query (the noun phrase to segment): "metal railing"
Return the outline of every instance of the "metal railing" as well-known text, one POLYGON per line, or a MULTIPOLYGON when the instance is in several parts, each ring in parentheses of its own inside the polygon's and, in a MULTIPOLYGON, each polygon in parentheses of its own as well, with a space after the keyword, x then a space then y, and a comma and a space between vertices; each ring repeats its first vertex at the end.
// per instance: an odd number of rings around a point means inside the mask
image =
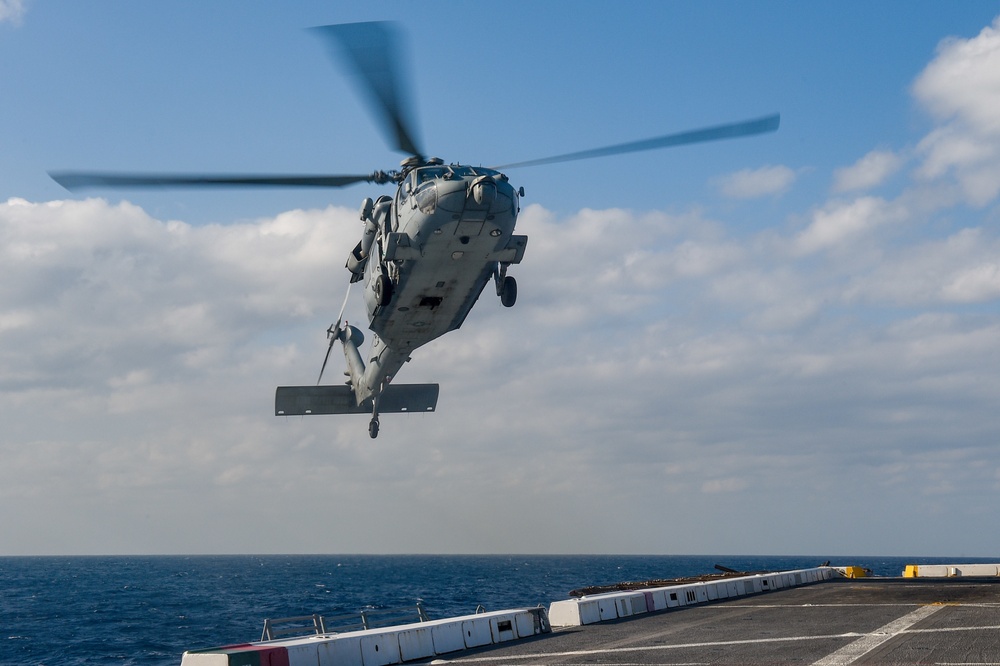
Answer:
POLYGON ((321 615, 317 614, 271 619, 265 619, 261 641, 268 641, 290 636, 319 635, 369 629, 400 624, 430 621, 420 601, 413 607, 406 607, 379 609, 368 609, 355 613, 332 615, 321 615))

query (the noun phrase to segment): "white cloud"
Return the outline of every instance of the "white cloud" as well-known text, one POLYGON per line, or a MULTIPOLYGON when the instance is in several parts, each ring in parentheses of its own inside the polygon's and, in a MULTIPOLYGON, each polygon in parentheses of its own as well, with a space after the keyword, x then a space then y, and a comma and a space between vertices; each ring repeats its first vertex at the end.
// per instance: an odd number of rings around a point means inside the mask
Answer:
POLYGON ((979 303, 989 302, 1000 298, 1000 244, 994 236, 979 228, 966 228, 944 239, 919 243, 882 258, 871 271, 853 278, 845 293, 847 299, 861 299, 906 307, 917 305, 979 303))
POLYGON ((969 39, 950 38, 940 43, 935 59, 927 66, 914 83, 913 92, 938 118, 945 121, 958 120, 986 135, 1000 136, 1000 118, 995 110, 1000 106, 1000 16, 989 26, 985 27, 976 37, 969 39))
POLYGON ((796 173, 786 165, 764 166, 757 169, 745 169, 728 175, 719 179, 718 184, 720 190, 726 197, 741 199, 747 199, 784 194, 796 179, 796 173))
POLYGON ((800 254, 809 254, 822 250, 844 246, 871 235, 876 228, 888 222, 902 218, 906 214, 899 206, 877 197, 866 196, 847 202, 836 201, 813 213, 812 222, 794 240, 794 251, 800 254))
POLYGON ((265 372, 272 359, 288 358, 283 348, 294 342, 260 346, 256 341, 273 331, 314 319, 339 297, 330 293, 331 256, 338 254, 356 225, 347 223, 357 216, 342 210, 292 211, 274 220, 223 227, 193 227, 153 220, 137 207, 94 199, 40 204, 13 201, 0 206, 0 256, 5 276, 0 289, 0 311, 5 312, 0 329, 0 392, 30 391, 40 404, 58 404, 65 420, 103 413, 150 415, 151 405, 198 413, 214 391, 222 395, 218 408, 242 393, 210 386, 186 391, 180 387, 222 374, 237 382, 241 373, 265 372))
POLYGON ((26 0, 0 0, 0 23, 9 22, 15 25, 19 25, 27 9, 26 0))
POLYGON ((943 287, 943 294, 949 301, 970 303, 991 301, 1000 298, 1000 264, 995 260, 989 260, 960 271, 943 287))
POLYGON ((842 192, 871 189, 881 184, 889 177, 898 171, 904 161, 900 156, 890 151, 876 150, 867 154, 851 166, 837 170, 834 175, 834 192, 842 192))
MULTIPOLYGON (((694 529, 709 515, 724 535, 750 512, 768 510, 782 493, 821 494, 818 503, 876 501, 870 488, 911 501, 933 472, 913 472, 886 491, 876 471, 844 470, 845 461, 871 458, 889 470, 897 453, 957 440, 985 448, 995 416, 978 406, 1000 399, 1000 360, 991 353, 1000 323, 994 316, 933 315, 942 303, 999 298, 992 263, 1000 238, 983 228, 897 250, 879 240, 881 257, 852 264, 868 281, 851 283, 837 261, 822 268, 776 248, 795 245, 796 236, 739 241, 702 216, 586 211, 560 220, 537 205, 524 210, 519 226, 531 238, 525 264, 511 268, 521 285, 518 306, 508 311, 487 291, 461 329, 415 353, 399 380, 441 382, 441 402, 435 415, 385 416, 379 440, 368 440, 364 418, 279 419, 271 415, 274 385, 312 382, 325 349, 324 331, 339 304, 346 278, 341 259, 359 232, 353 210, 296 211, 246 224, 200 227, 157 221, 135 206, 94 200, 45 203, 11 202, 0 206, 0 323, 0 409, 6 416, 0 494, 11 508, 44 487, 57 511, 44 514, 52 529, 68 529, 85 515, 113 516, 78 538, 95 550, 260 550, 261 544, 239 540, 261 522, 260 503, 293 533, 299 551, 607 550, 609 533, 634 544, 635 527, 663 518, 663 508, 692 493, 708 502, 690 517, 671 517, 671 530, 694 529), (166 525, 184 525, 183 515, 206 509, 231 529, 153 530, 127 508, 139 503, 166 525), (338 534, 312 531, 295 517, 302 503, 324 507, 338 534), (943 257, 924 287, 902 295, 883 282, 895 272, 902 284, 929 270, 926 260, 943 257), (480 506, 505 507, 487 531, 468 532, 480 506), (883 312, 883 304, 906 301, 907 313, 883 312), (735 517, 725 508, 736 493, 742 510, 735 517), (448 516, 428 533, 426 515, 448 516), (570 516, 554 529, 548 515, 570 516)), ((893 204, 874 199, 845 204, 817 220, 884 217, 893 204)), ((1 509, 5 524, 35 553, 45 539, 1 509)), ((948 479, 956 487, 996 484, 955 467, 948 479)), ((696 547, 723 552, 738 545, 708 536, 696 547)), ((334 378, 342 365, 338 349, 327 372, 334 378)), ((360 321, 357 293, 347 315, 360 321)), ((667 541, 653 539, 647 548, 668 548, 667 541)), ((824 535, 808 536, 822 551, 824 535)))
POLYGON ((951 173, 961 187, 968 201, 977 206, 985 205, 1000 195, 1000 115, 996 111, 1000 106, 1000 17, 972 39, 947 39, 940 44, 935 58, 918 77, 913 86, 913 93, 942 124, 927 135, 917 147, 924 160, 918 174, 931 180, 951 173))

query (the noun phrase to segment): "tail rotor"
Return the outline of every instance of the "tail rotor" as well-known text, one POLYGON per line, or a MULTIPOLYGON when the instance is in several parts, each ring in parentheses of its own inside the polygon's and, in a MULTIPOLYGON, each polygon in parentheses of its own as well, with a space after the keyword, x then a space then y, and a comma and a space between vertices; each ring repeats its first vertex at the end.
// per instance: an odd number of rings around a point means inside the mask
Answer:
POLYGON ((336 322, 327 329, 327 335, 329 343, 321 368, 317 381, 317 385, 320 385, 331 352, 335 342, 339 339, 340 329, 350 292, 351 285, 349 282, 345 297, 336 322))

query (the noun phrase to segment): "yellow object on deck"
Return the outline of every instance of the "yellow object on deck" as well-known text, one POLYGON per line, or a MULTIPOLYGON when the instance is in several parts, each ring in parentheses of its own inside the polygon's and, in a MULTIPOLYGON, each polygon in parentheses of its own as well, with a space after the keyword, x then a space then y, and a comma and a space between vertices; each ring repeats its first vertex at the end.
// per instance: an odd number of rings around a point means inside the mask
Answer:
POLYGON ((867 572, 863 567, 855 566, 847 566, 844 570, 845 577, 850 578, 858 578, 867 577, 867 572))
POLYGON ((918 565, 906 565, 905 569, 903 573, 903 577, 908 578, 914 578, 919 577, 919 569, 918 565))

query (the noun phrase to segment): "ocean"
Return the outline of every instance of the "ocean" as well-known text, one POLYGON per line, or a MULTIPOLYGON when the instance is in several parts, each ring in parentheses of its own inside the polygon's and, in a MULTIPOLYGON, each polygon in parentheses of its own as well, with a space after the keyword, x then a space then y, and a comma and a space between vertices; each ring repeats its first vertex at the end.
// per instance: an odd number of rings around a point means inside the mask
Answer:
POLYGON ((474 613, 478 605, 492 611, 538 605, 569 597, 569 591, 586 586, 713 573, 715 563, 743 571, 784 570, 811 567, 833 559, 833 564, 869 567, 875 575, 899 576, 906 564, 996 561, 962 557, 950 558, 782 556, 549 556, 527 555, 457 556, 382 556, 347 555, 231 556, 0 557, 0 665, 9 666, 112 664, 178 665, 184 650, 259 640, 264 619, 314 614, 333 615, 371 609, 413 606, 420 600, 431 619, 474 613))

